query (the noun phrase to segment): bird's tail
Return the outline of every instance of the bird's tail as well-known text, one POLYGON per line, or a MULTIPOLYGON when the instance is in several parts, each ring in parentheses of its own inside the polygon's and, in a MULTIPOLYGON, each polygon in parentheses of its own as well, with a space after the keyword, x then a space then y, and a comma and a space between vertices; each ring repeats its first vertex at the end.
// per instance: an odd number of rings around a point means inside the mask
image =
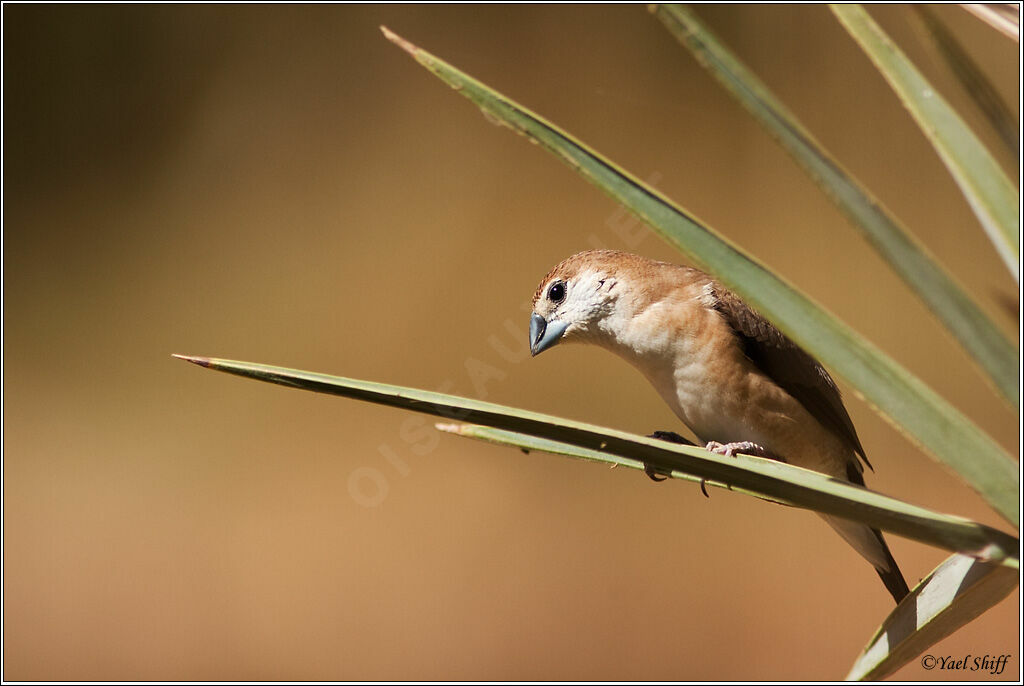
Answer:
POLYGON ((823 519, 831 526, 859 553, 872 564, 887 589, 898 604, 909 592, 909 588, 881 533, 864 524, 828 515, 822 515, 823 519))

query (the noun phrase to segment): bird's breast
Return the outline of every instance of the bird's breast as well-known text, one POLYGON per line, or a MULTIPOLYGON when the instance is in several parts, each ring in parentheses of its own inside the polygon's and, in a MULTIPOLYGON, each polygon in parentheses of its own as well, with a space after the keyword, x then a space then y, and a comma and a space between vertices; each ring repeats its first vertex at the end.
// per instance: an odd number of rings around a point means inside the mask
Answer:
POLYGON ((686 320, 674 322, 663 316, 656 320, 657 311, 645 313, 646 317, 635 321, 630 337, 620 340, 626 344, 616 351, 628 360, 647 378, 678 417, 703 440, 714 440, 723 442, 764 439, 756 427, 751 425, 751 402, 756 402, 757 380, 752 374, 752 366, 739 349, 734 336, 716 314, 702 310, 691 310, 686 320))
POLYGON ((846 478, 848 463, 855 458, 849 446, 819 423, 801 403, 776 383, 745 354, 735 332, 719 313, 707 304, 701 284, 695 283, 692 288, 683 288, 641 308, 623 309, 602 320, 591 341, 607 348, 629 362, 645 376, 681 421, 703 441, 726 443, 751 441, 795 465, 816 470, 840 478, 846 478))
POLYGON ((703 441, 734 442, 751 441, 797 465, 836 475, 844 475, 848 452, 807 411, 801 404, 768 377, 745 356, 731 329, 714 313, 708 312, 706 317, 691 315, 684 326, 648 328, 625 347, 619 347, 618 352, 642 372, 681 421, 703 441))
POLYGON ((651 379, 659 393, 677 415, 701 440, 722 442, 751 441, 763 445, 771 439, 759 416, 755 379, 743 365, 731 360, 707 355, 698 351, 676 361, 670 374, 651 379))

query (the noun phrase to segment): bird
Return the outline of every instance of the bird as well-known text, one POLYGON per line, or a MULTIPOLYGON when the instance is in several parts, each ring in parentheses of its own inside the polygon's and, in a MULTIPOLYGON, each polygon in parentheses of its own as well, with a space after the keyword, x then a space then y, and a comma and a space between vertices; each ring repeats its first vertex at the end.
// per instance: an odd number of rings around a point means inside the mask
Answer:
MULTIPOLYGON (((675 414, 710 451, 729 456, 739 453, 778 460, 864 487, 864 467, 872 468, 835 383, 821 364, 715 278, 698 269, 613 250, 587 250, 568 257, 549 271, 534 292, 529 330, 531 356, 535 356, 562 342, 586 343, 606 349, 633 365, 650 383, 675 414)), ((819 515, 872 566, 897 604, 909 593, 907 584, 881 532, 867 525, 831 515, 819 515)), ((688 443, 674 432, 655 432, 654 437, 688 443)))

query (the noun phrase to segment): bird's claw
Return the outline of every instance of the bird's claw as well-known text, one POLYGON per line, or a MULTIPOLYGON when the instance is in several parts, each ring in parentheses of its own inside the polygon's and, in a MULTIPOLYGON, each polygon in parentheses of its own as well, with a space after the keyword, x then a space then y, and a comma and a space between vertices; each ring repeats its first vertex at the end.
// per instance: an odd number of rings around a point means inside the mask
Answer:
POLYGON ((775 460, 775 461, 786 462, 782 458, 778 456, 759 445, 749 441, 734 442, 723 444, 716 441, 711 441, 706 444, 705 449, 711 452, 728 457, 734 457, 740 453, 747 455, 775 460))
POLYGON ((656 482, 660 482, 665 480, 669 477, 665 476, 660 476, 653 466, 652 466, 644 462, 644 473, 652 480, 656 482))
MULTIPOLYGON (((708 451, 728 457, 735 457, 738 453, 785 462, 785 460, 764 448, 764 447, 749 441, 735 442, 724 444, 714 441, 709 441, 704 448, 708 451)), ((709 497, 705 487, 706 479, 702 479, 700 484, 702 493, 707 497, 709 497)))
MULTIPOLYGON (((669 431, 655 431, 647 437, 674 443, 688 445, 694 445, 692 442, 677 433, 669 431)), ((644 463, 644 473, 655 482, 660 482, 665 480, 669 477, 663 475, 659 477, 658 472, 651 466, 646 463, 644 463)))
POLYGON ((711 452, 727 457, 733 457, 740 444, 736 443, 723 444, 716 441, 710 441, 706 444, 705 449, 711 452))
MULTIPOLYGON (((656 431, 651 434, 648 437, 684 445, 695 445, 693 442, 675 432, 667 431, 656 431)), ((666 477, 657 478, 655 470, 645 463, 644 471, 653 481, 663 481, 666 477)), ((706 489, 706 479, 701 479, 700 487, 701 491, 705 497, 710 497, 706 489)))

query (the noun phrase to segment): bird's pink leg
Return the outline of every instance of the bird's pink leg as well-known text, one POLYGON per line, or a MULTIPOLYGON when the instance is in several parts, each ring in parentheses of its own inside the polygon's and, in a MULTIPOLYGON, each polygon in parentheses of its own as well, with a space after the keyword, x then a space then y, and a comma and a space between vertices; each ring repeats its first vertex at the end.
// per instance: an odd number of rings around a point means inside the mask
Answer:
MULTIPOLYGON (((711 441, 706 444, 705 449, 714 453, 733 458, 737 454, 742 454, 785 462, 783 458, 774 454, 758 444, 748 441, 734 442, 723 444, 716 441, 711 441)), ((656 431, 648 437, 664 440, 675 443, 693 445, 690 441, 673 432, 661 431, 656 431)), ((645 474, 654 481, 664 481, 666 476, 661 475, 652 467, 645 463, 644 468, 645 474)), ((700 485, 701 491, 705 497, 709 497, 706 487, 706 479, 702 479, 700 485)))
MULTIPOLYGON (((763 447, 750 441, 734 442, 723 444, 716 441, 709 441, 704 448, 708 451, 728 457, 733 457, 738 453, 785 462, 785 459, 772 453, 763 447)), ((701 490, 707 498, 705 484, 706 480, 702 480, 701 485, 701 490)))
POLYGON ((706 444, 705 449, 714 453, 729 457, 734 457, 737 453, 770 459, 782 462, 786 462, 782 457, 778 456, 759 445, 749 441, 735 442, 724 444, 715 441, 711 441, 706 444))

